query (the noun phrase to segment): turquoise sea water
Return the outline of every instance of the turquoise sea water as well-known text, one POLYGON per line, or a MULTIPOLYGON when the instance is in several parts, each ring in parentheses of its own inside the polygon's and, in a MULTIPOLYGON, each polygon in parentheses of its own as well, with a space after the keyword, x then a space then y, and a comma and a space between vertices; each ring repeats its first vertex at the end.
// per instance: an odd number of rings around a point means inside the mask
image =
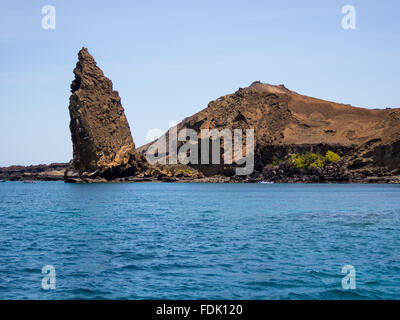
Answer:
POLYGON ((0 185, 0 299, 396 299, 400 298, 400 185, 297 185, 141 183, 131 184, 65 184, 61 182, 41 182, 34 184, 7 182, 0 185), (42 290, 42 267, 46 265, 54 265, 56 272, 56 290, 42 290), (349 264, 356 268, 356 290, 343 290, 342 285, 342 267, 349 264))

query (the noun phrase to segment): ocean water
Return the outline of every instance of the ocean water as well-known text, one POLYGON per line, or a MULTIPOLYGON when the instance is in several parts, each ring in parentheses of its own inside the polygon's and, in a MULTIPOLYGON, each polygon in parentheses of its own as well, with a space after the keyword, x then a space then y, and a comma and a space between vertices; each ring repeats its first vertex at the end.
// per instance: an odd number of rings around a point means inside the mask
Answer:
POLYGON ((0 299, 396 299, 400 298, 400 185, 393 185, 225 184, 142 183, 128 184, 65 184, 61 182, 41 182, 34 184, 8 182, 0 184, 0 299), (42 289, 42 268, 46 265, 53 265, 56 271, 56 290, 42 289), (342 267, 349 264, 354 266, 356 289, 342 289, 342 267))

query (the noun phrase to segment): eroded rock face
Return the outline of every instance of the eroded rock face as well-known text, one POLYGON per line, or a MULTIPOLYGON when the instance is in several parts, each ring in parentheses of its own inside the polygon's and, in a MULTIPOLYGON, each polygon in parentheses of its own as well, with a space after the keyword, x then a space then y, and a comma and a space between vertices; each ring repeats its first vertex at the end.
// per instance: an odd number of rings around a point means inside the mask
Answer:
POLYGON ((106 77, 86 48, 79 50, 77 66, 74 70, 75 78, 71 85, 71 92, 69 108, 70 118, 70 128, 73 146, 73 158, 66 172, 66 178, 85 175, 116 176, 132 175, 138 169, 137 164, 142 159, 135 151, 135 145, 132 138, 130 128, 124 112, 118 92, 114 90, 111 80, 106 77))
MULTIPOLYGON (((210 102, 207 107, 194 115, 183 120, 177 127, 178 131, 184 128, 193 129, 199 133, 201 129, 241 129, 243 133, 247 129, 254 129, 255 137, 255 170, 262 173, 265 167, 270 164, 274 158, 279 159, 286 159, 290 154, 310 151, 324 154, 328 149, 336 152, 346 159, 345 166, 352 170, 386 170, 388 175, 394 170, 400 173, 400 108, 394 109, 367 109, 318 99, 302 95, 288 89, 282 85, 270 85, 256 81, 249 86, 210 102)), ((227 167, 214 165, 192 165, 207 175, 225 174, 227 167)), ((145 153, 152 143, 138 148, 139 152, 145 153)))

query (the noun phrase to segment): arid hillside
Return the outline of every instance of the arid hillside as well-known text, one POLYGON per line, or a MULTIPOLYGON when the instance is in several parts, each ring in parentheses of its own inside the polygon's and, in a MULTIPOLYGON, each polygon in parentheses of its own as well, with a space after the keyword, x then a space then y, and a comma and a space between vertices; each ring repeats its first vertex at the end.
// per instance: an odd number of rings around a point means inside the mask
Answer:
MULTIPOLYGON (((185 119, 178 125, 178 129, 189 128, 199 131, 206 128, 229 129, 246 129, 255 128, 255 156, 256 170, 262 172, 273 159, 283 160, 293 153, 312 152, 323 154, 330 150, 338 153, 342 158, 343 168, 360 172, 367 170, 371 174, 378 169, 381 174, 390 174, 400 169, 400 109, 367 109, 322 100, 302 95, 289 90, 282 85, 277 86, 262 83, 257 81, 246 88, 241 88, 236 92, 211 101, 205 109, 185 119)), ((140 150, 143 154, 152 143, 141 147, 140 150)), ((202 166, 203 171, 207 173, 208 169, 202 166)))

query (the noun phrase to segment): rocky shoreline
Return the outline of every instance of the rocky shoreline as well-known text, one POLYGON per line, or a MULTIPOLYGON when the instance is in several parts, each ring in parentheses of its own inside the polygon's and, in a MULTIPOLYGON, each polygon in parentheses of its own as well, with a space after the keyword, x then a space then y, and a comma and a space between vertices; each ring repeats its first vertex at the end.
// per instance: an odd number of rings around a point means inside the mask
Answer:
POLYGON ((42 164, 38 165, 24 166, 16 165, 5 167, 0 167, 0 180, 17 181, 64 181, 64 173, 67 167, 68 163, 53 163, 48 165, 42 164))
MULTIPOLYGON (((261 172, 255 172, 250 176, 231 176, 217 175, 206 177, 170 176, 161 174, 156 177, 152 176, 134 176, 117 178, 108 180, 101 177, 83 177, 78 181, 68 181, 70 182, 93 183, 152 183, 156 182, 177 183, 258 183, 262 181, 277 183, 315 183, 366 184, 370 183, 387 184, 400 184, 400 174, 389 174, 378 171, 373 172, 369 171, 344 171, 337 168, 341 166, 329 166, 321 170, 316 169, 312 171, 302 170, 296 170, 288 168, 284 169, 277 166, 272 166, 261 172)), ((16 166, 0 167, 0 180, 13 181, 64 181, 64 174, 69 163, 54 163, 49 165, 16 166)))

